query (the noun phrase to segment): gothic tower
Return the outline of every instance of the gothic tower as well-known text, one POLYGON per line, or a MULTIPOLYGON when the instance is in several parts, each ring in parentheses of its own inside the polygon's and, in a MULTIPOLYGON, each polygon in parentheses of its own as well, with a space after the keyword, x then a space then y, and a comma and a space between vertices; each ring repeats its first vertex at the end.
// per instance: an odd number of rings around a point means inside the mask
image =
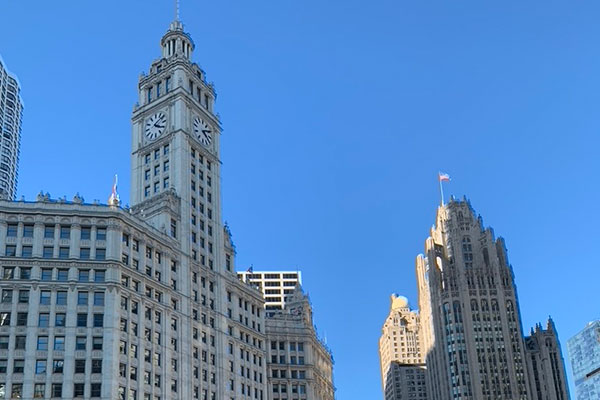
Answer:
POLYGON ((517 296, 512 269, 508 263, 504 241, 495 238, 492 229, 484 227, 482 219, 476 215, 468 202, 452 200, 447 204, 438 208, 436 222, 425 244, 425 254, 417 258, 417 275, 421 315, 423 351, 426 357, 428 380, 428 390, 433 400, 465 399, 529 399, 522 330, 517 296))

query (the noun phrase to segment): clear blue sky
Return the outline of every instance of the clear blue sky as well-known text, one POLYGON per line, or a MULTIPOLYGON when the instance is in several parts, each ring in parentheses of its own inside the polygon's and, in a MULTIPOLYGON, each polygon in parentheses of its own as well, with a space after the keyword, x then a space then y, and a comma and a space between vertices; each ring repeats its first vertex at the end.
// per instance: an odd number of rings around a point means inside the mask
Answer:
MULTIPOLYGON (((237 268, 300 269, 314 305, 316 323, 334 351, 337 398, 344 400, 381 399, 377 343, 392 291, 406 295, 416 308, 415 256, 421 252, 439 201, 436 173, 439 169, 453 176, 446 194, 467 195, 475 208, 506 242, 515 273, 525 330, 552 314, 566 352, 566 340, 600 314, 597 298, 599 277, 598 232, 600 93, 600 3, 596 1, 484 1, 312 0, 230 1, 182 0, 182 19, 196 43, 195 58, 218 88, 217 108, 224 124, 222 143, 224 216, 231 226, 238 251, 237 268)), ((129 199, 130 120, 138 76, 159 54, 159 41, 172 18, 172 1, 52 1, 0 0, 0 54, 21 82, 25 108, 18 193, 31 201, 42 188, 56 197, 80 192, 88 201, 108 198, 113 173, 119 173, 121 198, 129 199)))

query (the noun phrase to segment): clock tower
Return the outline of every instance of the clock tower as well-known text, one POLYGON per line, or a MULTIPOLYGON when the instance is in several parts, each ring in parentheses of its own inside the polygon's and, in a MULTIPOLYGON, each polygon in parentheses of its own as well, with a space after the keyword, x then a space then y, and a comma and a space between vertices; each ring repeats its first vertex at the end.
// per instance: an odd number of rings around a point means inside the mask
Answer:
POLYGON ((191 37, 184 31, 182 23, 176 18, 160 41, 161 57, 153 61, 148 72, 140 76, 138 86, 138 101, 134 108, 132 118, 131 191, 131 213, 172 239, 172 258, 178 259, 160 275, 161 283, 168 285, 183 299, 172 312, 182 313, 182 342, 176 380, 182 382, 178 399, 221 399, 235 397, 239 393, 263 397, 266 373, 264 320, 262 295, 259 291, 239 281, 234 269, 234 249, 228 228, 222 224, 221 208, 220 147, 221 123, 214 111, 215 91, 213 85, 207 82, 205 73, 192 59, 195 46, 191 37), (243 377, 235 376, 240 369, 247 372, 243 377), (245 354, 243 359, 236 359, 235 354, 245 354))
POLYGON ((221 125, 218 117, 214 112, 215 91, 211 83, 207 83, 205 72, 191 59, 195 46, 190 36, 184 32, 182 22, 175 20, 161 40, 162 56, 151 64, 149 72, 140 76, 138 87, 138 102, 134 108, 132 119, 132 176, 131 201, 134 212, 156 228, 181 239, 182 250, 189 253, 193 260, 214 270, 220 262, 218 248, 222 247, 221 236, 223 229, 221 222, 219 145, 221 125))

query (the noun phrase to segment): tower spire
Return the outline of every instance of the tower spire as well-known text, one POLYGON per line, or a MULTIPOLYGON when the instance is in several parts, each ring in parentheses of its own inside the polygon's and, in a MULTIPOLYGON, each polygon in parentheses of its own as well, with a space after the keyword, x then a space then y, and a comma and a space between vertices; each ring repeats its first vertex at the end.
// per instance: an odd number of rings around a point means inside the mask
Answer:
POLYGON ((180 19, 180 5, 179 0, 175 0, 175 21, 179 21, 180 19))

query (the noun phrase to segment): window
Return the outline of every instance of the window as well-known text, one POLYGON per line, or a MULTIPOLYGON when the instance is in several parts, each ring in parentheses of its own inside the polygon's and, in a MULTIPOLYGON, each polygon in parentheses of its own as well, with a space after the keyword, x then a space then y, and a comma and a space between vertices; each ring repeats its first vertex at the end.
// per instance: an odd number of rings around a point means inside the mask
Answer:
POLYGON ((84 359, 79 359, 75 360, 75 373, 85 373, 86 360, 84 359))
POLYGON ((50 281, 52 278, 52 269, 44 268, 43 270, 42 268, 41 279, 43 281, 50 281))
POLYGON ((103 327, 103 320, 104 314, 94 314, 93 325, 95 327, 103 327))
POLYGON ((88 303, 88 292, 84 292, 80 291, 77 295, 78 295, 78 300, 77 304, 80 305, 87 305, 88 303))
POLYGON ((13 291, 11 290, 3 290, 2 293, 1 303, 11 303, 12 301, 13 295, 13 291))
POLYGON ((20 312, 18 313, 17 314, 17 320, 16 325, 19 326, 26 326, 27 324, 27 319, 28 315, 25 311, 25 313, 20 312))
POLYGON ((63 373, 64 367, 64 360, 54 360, 53 363, 53 373, 63 373))
POLYGON ((55 225, 45 225, 44 228, 44 238, 49 239, 53 239, 54 237, 55 225))
POLYGON ((46 372, 46 366, 47 364, 46 360, 36 360, 35 373, 36 374, 45 374, 46 372))
POLYGON ((55 326, 58 327, 64 327, 66 323, 66 314, 64 313, 57 313, 55 316, 55 326))
POLYGON ((42 251, 42 257, 47 258, 52 258, 54 255, 54 248, 49 246, 44 246, 44 248, 42 251))
POLYGON ((80 398, 84 397, 84 383, 75 383, 74 386, 74 391, 73 391, 75 399, 76 398, 80 398))
POLYGON ((101 337, 93 337, 92 342, 92 350, 102 350, 103 346, 103 338, 101 337))
POLYGON ((18 224, 8 224, 7 229, 7 237, 16 237, 17 235, 18 228, 18 224))
MULTIPOLYGON (((25 361, 23 360, 14 360, 13 369, 13 373, 23 373, 24 371, 24 367, 25 361)), ((13 385, 14 387, 14 384, 13 385)))
POLYGON ((70 226, 61 226, 60 229, 60 239, 70 239, 70 226))
POLYGON ((85 313, 78 313, 77 316, 77 327, 87 327, 87 314, 85 313))
POLYGON ((92 373, 102 373, 102 359, 92 359, 92 373))
POLYGON ((56 301, 56 305, 67 305, 67 292, 65 291, 58 291, 57 294, 56 301))
POLYGON ((103 270, 95 270, 94 279, 95 282, 104 282, 105 280, 105 271, 103 270))
POLYGON ((90 240, 91 238, 91 227, 87 226, 88 227, 82 227, 81 230, 81 240, 90 240))
POLYGON ((51 293, 52 292, 43 290, 43 291, 40 292, 40 305, 50 305, 50 299, 51 293))
POLYGON ((58 398, 62 398, 62 383, 53 383, 52 385, 51 396, 54 397, 58 398))
POLYGON ((21 267, 20 270, 20 278, 23 279, 30 279, 31 275, 31 268, 25 268, 21 267))
POLYGON ((32 246, 23 246, 22 249, 22 257, 27 258, 31 258, 32 256, 32 246))
POLYGON ((21 383, 13 383, 12 386, 11 394, 10 396, 14 399, 19 399, 23 398, 23 384, 21 383))
POLYGON ((23 237, 26 238, 33 238, 33 236, 34 226, 30 224, 25 224, 27 225, 24 225, 23 233, 23 237))
POLYGON ((38 327, 43 328, 47 328, 50 324, 50 314, 46 313, 41 313, 39 317, 38 318, 38 327))
POLYGON ((69 248, 67 247, 60 247, 59 250, 59 258, 64 259, 68 258, 69 256, 69 248))
POLYGON ((43 383, 36 383, 34 387, 34 398, 44 398, 45 396, 45 384, 43 383))
POLYGON ((80 250, 80 259, 82 259, 86 260, 90 259, 90 255, 91 253, 90 248, 86 248, 82 247, 80 250))
POLYGON ((14 245, 8 245, 6 246, 5 255, 8 257, 12 257, 16 256, 16 246, 14 245))
POLYGON ((64 351, 65 347, 65 340, 64 336, 56 336, 54 339, 54 350, 59 351, 64 351))
POLYGON ((95 292, 94 295, 94 306, 104 306, 104 302, 105 296, 104 292, 95 292))
POLYGON ((48 350, 48 337, 46 336, 38 336, 37 345, 37 350, 45 351, 48 350))
POLYGON ((76 345, 75 350, 86 350, 86 343, 87 337, 85 336, 77 336, 76 339, 76 345))
POLYGON ((79 276, 78 278, 79 282, 89 282, 90 275, 90 271, 88 270, 79 270, 79 276))
POLYGON ((97 228, 96 236, 96 240, 101 241, 105 241, 106 239, 106 228, 97 228))
POLYGON ((99 248, 97 249, 96 250, 96 255, 95 259, 98 260, 105 260, 106 256, 106 249, 103 249, 99 248))
POLYGON ((57 276, 57 280, 60 281, 64 282, 68 280, 68 270, 66 269, 59 269, 58 272, 57 276))
POLYGON ((22 350, 24 350, 26 347, 26 336, 16 336, 15 341, 15 349, 22 350))
POLYGON ((8 349, 9 339, 9 337, 7 336, 0 336, 0 349, 8 349))

